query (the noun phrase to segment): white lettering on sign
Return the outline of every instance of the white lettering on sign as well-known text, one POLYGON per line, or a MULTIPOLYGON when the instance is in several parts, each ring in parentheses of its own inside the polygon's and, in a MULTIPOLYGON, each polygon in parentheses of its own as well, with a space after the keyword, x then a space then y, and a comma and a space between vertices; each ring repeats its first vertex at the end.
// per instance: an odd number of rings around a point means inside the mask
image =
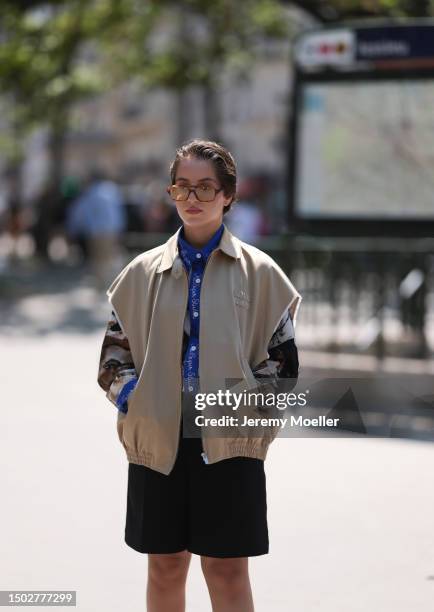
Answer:
POLYGON ((378 41, 360 41, 358 47, 358 52, 361 57, 367 57, 388 56, 392 55, 398 57, 407 57, 410 53, 410 46, 407 42, 398 40, 382 40, 378 41))

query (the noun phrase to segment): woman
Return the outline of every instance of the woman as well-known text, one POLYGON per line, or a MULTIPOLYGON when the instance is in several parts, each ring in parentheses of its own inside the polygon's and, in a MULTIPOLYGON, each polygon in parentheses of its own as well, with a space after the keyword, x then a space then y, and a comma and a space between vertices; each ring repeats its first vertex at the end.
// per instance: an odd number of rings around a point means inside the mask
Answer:
POLYGON ((248 572, 248 557, 269 553, 264 462, 269 445, 277 433, 274 429, 258 436, 258 429, 243 431, 235 426, 228 435, 183 436, 182 401, 185 395, 229 389, 250 389, 277 381, 277 377, 294 378, 298 376, 297 350, 294 339, 294 325, 301 297, 277 264, 266 254, 232 235, 222 221, 236 198, 236 167, 232 155, 221 144, 197 139, 179 148, 171 165, 169 191, 183 224, 165 244, 140 254, 125 267, 107 291, 113 312, 102 347, 98 382, 118 409, 117 431, 129 462, 125 541, 131 548, 148 555, 147 603, 149 612, 185 611, 185 584, 192 552, 199 555, 214 612, 254 611, 248 572))

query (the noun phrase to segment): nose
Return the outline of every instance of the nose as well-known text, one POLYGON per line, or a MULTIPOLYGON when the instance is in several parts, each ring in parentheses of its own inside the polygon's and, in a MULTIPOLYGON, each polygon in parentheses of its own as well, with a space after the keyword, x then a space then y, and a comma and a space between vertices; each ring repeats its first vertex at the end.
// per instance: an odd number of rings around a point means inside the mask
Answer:
POLYGON ((190 191, 190 192, 187 199, 188 202, 196 203, 197 201, 197 199, 194 191, 190 191), (193 198, 193 200, 190 200, 191 195, 193 198))

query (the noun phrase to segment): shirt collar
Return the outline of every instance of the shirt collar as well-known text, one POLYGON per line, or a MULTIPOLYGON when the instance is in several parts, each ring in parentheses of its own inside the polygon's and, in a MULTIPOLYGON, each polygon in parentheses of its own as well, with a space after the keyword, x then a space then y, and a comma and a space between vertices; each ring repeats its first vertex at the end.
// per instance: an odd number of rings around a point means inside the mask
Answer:
POLYGON ((223 222, 218 229, 204 246, 197 248, 193 246, 185 240, 184 226, 182 226, 178 237, 178 248, 180 253, 183 258, 187 258, 191 262, 196 260, 197 255, 200 254, 202 261, 206 261, 210 254, 218 245, 224 230, 223 222))
MULTIPOLYGON (((175 260, 179 255, 178 244, 178 239, 184 226, 181 226, 165 243, 161 259, 156 273, 159 273, 171 268, 175 260)), ((229 230, 223 222, 223 230, 220 241, 215 248, 216 248, 222 251, 232 258, 237 259, 241 257, 241 249, 240 242, 229 230)))

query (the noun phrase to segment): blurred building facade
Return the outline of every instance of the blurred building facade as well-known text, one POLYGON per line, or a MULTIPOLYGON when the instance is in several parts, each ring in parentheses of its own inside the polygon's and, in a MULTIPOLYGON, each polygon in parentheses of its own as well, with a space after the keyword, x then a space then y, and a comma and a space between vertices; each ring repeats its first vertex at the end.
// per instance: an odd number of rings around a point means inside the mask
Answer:
MULTIPOLYGON (((73 129, 68 136, 65 153, 64 174, 84 179, 95 163, 112 178, 124 184, 138 183, 144 185, 155 179, 163 181, 168 180, 168 165, 179 142, 178 121, 179 101, 173 92, 163 89, 147 90, 133 82, 126 82, 115 90, 77 104, 73 112, 73 129)), ((230 149, 236 157, 240 177, 261 173, 283 178, 286 170, 287 144, 287 119, 291 93, 290 40, 278 41, 262 40, 258 45, 259 59, 253 66, 247 77, 241 80, 224 72, 221 76, 221 88, 217 93, 221 119, 220 138, 230 149)), ((41 130, 34 135, 28 148, 28 156, 24 169, 24 195, 31 201, 43 187, 48 171, 48 157, 45 150, 47 138, 41 130)), ((183 107, 190 109, 185 122, 185 140, 197 137, 209 137, 205 124, 204 97, 202 89, 192 87, 186 91, 183 107)), ((288 16, 298 30, 311 24, 311 18, 295 8, 288 8, 288 16)))

